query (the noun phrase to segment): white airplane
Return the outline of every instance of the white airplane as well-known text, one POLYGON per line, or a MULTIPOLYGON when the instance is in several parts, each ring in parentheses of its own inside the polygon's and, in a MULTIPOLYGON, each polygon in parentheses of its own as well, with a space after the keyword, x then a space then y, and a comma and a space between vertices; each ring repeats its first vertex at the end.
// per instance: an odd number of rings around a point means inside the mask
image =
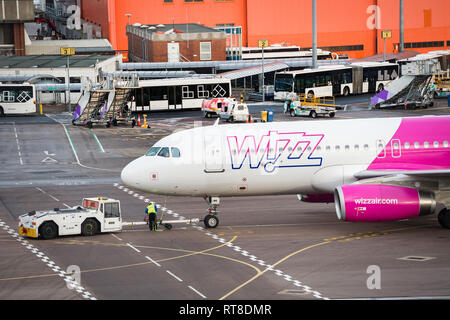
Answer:
POLYGON ((297 194, 303 202, 335 202, 337 215, 340 220, 355 221, 388 221, 404 219, 434 213, 439 202, 445 206, 438 214, 438 222, 445 228, 450 228, 450 184, 450 116, 426 116, 424 117, 359 119, 327 121, 301 121, 218 125, 199 127, 174 133, 158 141, 146 154, 128 164, 121 173, 121 180, 130 187, 156 194, 202 197, 209 202, 209 212, 204 221, 207 228, 218 226, 217 209, 221 197, 267 195, 297 194))

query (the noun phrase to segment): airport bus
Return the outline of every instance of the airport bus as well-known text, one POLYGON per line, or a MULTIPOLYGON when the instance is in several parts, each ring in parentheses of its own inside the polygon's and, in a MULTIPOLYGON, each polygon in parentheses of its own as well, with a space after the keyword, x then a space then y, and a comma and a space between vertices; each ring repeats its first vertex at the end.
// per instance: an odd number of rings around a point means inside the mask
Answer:
POLYGON ((132 111, 175 110, 201 108, 204 99, 213 98, 226 98, 231 97, 231 83, 230 79, 222 78, 176 78, 172 79, 140 80, 139 87, 134 89, 134 100, 131 105, 132 111))
POLYGON ((36 91, 34 85, 30 84, 4 84, 0 83, 0 116, 8 114, 28 114, 36 112, 36 91))
MULTIPOLYGON (((304 58, 312 56, 312 50, 301 50, 301 48, 297 46, 270 46, 268 47, 264 47, 264 59, 272 59, 295 58, 304 58)), ((242 53, 242 60, 257 60, 262 59, 262 47, 242 47, 241 51, 242 53)), ((318 60, 332 59, 333 57, 331 52, 325 50, 317 49, 318 60)), ((236 55, 240 49, 240 48, 236 48, 236 55)), ((231 48, 232 51, 234 48, 231 48)))
POLYGON ((356 94, 380 92, 391 81, 397 78, 399 70, 398 64, 390 63, 366 62, 362 62, 345 65, 322 66, 316 69, 306 69, 297 71, 279 72, 275 74, 274 89, 274 100, 286 100, 291 93, 303 94, 309 97, 321 97, 356 94))

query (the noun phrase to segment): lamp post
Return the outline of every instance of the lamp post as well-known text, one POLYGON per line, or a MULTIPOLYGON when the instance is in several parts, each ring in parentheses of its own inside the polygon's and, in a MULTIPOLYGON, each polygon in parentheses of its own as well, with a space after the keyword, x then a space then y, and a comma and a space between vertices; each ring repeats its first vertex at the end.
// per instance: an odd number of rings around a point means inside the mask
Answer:
POLYGON ((127 25, 130 25, 130 20, 131 14, 128 13, 124 15, 127 16, 127 25))
POLYGON ((316 10, 316 0, 312 0, 312 69, 316 69, 317 67, 317 29, 316 10))
POLYGON ((399 10, 400 14, 399 19, 399 32, 399 52, 403 52, 404 50, 404 18, 403 13, 404 9, 403 0, 400 0, 400 6, 399 10))

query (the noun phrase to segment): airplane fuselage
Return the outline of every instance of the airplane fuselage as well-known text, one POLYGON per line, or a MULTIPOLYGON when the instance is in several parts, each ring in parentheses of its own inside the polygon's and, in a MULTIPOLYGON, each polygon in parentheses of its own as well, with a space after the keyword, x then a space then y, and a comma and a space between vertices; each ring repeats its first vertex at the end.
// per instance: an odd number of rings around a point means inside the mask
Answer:
POLYGON ((332 193, 337 186, 354 183, 358 180, 355 174, 370 170, 437 170, 450 168, 450 116, 430 117, 398 118, 355 119, 348 120, 299 121, 247 124, 234 124, 200 127, 174 133, 160 140, 152 148, 156 153, 140 157, 126 166, 122 172, 122 179, 125 184, 138 189, 157 194, 193 196, 248 196, 252 195, 332 193), (163 148, 167 148, 171 152, 158 155, 163 148), (177 148, 179 152, 172 154, 170 148, 177 148))

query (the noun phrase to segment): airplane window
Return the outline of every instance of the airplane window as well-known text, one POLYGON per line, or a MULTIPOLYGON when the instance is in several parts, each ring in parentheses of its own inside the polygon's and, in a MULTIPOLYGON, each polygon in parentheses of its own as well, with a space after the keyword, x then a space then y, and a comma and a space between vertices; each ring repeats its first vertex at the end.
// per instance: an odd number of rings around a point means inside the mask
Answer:
POLYGON ((410 144, 407 142, 405 144, 404 143, 405 149, 409 149, 410 148, 410 144))
POLYGON ((354 150, 358 151, 359 149, 359 145, 354 145, 354 150))
POLYGON ((417 150, 420 146, 421 145, 417 142, 416 143, 415 141, 414 146, 417 150))
POLYGON ((336 151, 340 151, 340 146, 338 145, 336 145, 335 148, 336 151))
POLYGON ((172 157, 179 158, 181 154, 180 155, 180 150, 178 148, 174 147, 171 148, 172 157))
POLYGON ((158 156, 165 157, 170 157, 169 149, 168 147, 164 147, 158 152, 158 156))
POLYGON ((350 147, 349 145, 345 145, 345 151, 349 151, 350 147))
POLYGON ((316 149, 317 151, 321 151, 321 147, 319 145, 316 149))
POLYGON ((327 152, 328 150, 329 152, 331 148, 328 144, 326 147, 327 152))
POLYGON ((155 156, 161 148, 159 147, 152 147, 146 154, 146 156, 155 156))
POLYGON ((394 149, 399 149, 399 144, 398 143, 394 143, 393 146, 394 149))
POLYGON ((449 145, 448 141, 444 141, 443 144, 445 148, 446 146, 446 149, 449 145))
POLYGON ((429 143, 428 142, 424 142, 424 148, 429 148, 429 143))
POLYGON ((369 149, 369 145, 367 144, 364 145, 364 150, 368 150, 369 149))
POLYGON ((434 141, 433 146, 436 148, 440 147, 439 146, 439 142, 438 141, 434 141))

